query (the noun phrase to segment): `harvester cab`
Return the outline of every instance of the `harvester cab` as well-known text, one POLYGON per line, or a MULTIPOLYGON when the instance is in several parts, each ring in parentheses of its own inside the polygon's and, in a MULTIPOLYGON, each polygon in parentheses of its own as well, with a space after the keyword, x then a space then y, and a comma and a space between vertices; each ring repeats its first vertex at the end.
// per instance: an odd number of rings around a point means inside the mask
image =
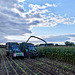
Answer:
POLYGON ((35 46, 31 43, 21 43, 20 46, 21 51, 24 52, 24 56, 27 57, 31 58, 35 57, 39 57, 40 55, 40 53, 36 51, 35 46))
POLYGON ((35 45, 30 45, 29 47, 28 45, 28 50, 31 51, 36 51, 35 47, 33 46, 35 45))
POLYGON ((45 42, 46 47, 47 46, 47 42, 44 40, 40 38, 34 36, 30 36, 29 38, 25 43, 21 43, 20 46, 21 51, 24 52, 25 57, 30 57, 28 58, 36 57, 40 57, 41 53, 40 55, 40 52, 36 51, 34 44, 30 43, 28 43, 29 39, 32 37, 39 39, 45 42))

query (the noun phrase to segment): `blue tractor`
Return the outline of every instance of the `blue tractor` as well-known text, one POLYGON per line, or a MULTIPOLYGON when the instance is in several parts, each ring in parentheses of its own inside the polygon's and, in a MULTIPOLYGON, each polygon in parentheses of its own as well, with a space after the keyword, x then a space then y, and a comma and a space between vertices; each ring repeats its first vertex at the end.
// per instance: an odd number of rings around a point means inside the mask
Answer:
POLYGON ((24 57, 24 53, 19 49, 19 46, 17 42, 9 42, 7 43, 6 44, 6 55, 12 57, 12 58, 17 57, 24 57))

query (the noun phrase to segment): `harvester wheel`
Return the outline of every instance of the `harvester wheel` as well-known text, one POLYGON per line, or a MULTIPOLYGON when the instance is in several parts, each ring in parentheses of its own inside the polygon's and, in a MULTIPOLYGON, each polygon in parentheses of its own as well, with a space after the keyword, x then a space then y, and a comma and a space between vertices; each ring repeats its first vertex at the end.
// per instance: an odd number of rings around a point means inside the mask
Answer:
POLYGON ((30 55, 28 55, 28 58, 30 58, 30 55))
POLYGON ((28 58, 31 58, 32 57, 32 53, 30 52, 27 53, 28 58))
POLYGON ((39 51, 38 53, 38 58, 42 57, 41 56, 41 53, 39 51))

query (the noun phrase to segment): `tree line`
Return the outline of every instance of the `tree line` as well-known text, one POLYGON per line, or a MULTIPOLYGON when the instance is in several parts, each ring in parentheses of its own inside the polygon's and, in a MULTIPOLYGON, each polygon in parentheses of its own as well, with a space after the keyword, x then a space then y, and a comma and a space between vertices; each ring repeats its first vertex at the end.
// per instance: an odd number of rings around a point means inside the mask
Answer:
MULTIPOLYGON (((47 46, 75 46, 74 42, 67 41, 63 43, 65 44, 63 45, 61 45, 52 43, 48 43, 47 46)), ((38 46, 45 46, 45 44, 41 44, 38 46)))

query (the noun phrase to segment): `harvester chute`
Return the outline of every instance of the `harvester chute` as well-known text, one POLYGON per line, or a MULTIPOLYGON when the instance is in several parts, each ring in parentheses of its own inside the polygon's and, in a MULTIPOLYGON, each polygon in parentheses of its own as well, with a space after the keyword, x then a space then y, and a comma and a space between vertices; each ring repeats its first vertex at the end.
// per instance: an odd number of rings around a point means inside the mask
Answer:
POLYGON ((33 37, 41 40, 44 42, 45 42, 45 46, 47 46, 47 42, 44 40, 38 37, 34 36, 30 36, 26 42, 26 44, 29 40, 29 39, 33 37))

